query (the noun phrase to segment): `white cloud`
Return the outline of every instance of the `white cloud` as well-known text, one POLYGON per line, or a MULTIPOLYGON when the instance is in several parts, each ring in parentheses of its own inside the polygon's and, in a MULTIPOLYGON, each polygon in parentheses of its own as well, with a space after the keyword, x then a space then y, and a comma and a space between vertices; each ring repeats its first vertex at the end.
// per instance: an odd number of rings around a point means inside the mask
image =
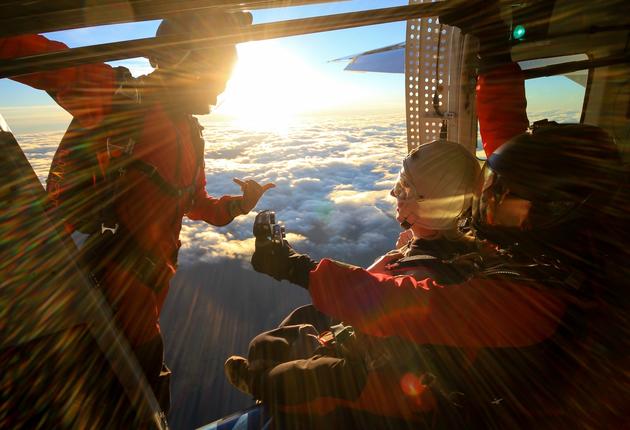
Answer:
MULTIPOLYGON (((392 248, 400 229, 393 217, 393 199, 387 195, 396 180, 402 158, 406 154, 405 122, 401 115, 392 114, 342 118, 314 117, 281 133, 253 131, 221 118, 202 117, 206 147, 205 153, 207 189, 211 195, 240 194, 240 188, 232 181, 233 177, 254 179, 263 182, 273 182, 277 185, 263 197, 256 210, 270 209, 276 211, 278 220, 285 224, 288 239, 299 252, 309 253, 315 258, 329 257, 367 266, 376 256, 392 248)), ((185 220, 181 234, 183 245, 180 255, 180 264, 189 265, 198 262, 214 262, 224 258, 242 259, 246 265, 253 251, 252 228, 255 213, 238 218, 226 227, 217 228, 204 223, 185 220)), ((41 181, 45 180, 51 160, 62 132, 15 134, 41 181)), ((575 112, 539 112, 540 116, 573 119, 575 112)))

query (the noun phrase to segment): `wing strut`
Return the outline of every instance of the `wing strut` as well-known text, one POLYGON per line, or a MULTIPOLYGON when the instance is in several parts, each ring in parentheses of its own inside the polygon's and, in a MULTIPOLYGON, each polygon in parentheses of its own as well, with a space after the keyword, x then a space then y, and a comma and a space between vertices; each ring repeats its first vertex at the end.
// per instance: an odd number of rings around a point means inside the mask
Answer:
POLYGON ((167 16, 183 12, 194 12, 211 9, 230 11, 297 6, 332 2, 337 0, 195 0, 100 0, 96 2, 87 2, 83 0, 34 0, 27 2, 20 0, 0 1, 0 37, 21 34, 41 33, 110 24, 161 19, 167 16))

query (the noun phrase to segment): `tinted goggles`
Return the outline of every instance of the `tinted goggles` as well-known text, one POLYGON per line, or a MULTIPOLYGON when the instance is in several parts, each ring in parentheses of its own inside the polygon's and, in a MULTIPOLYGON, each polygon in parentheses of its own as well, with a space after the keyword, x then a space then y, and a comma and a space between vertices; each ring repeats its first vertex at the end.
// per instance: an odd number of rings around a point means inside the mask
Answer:
POLYGON ((395 198, 403 200, 411 200, 411 199, 419 201, 424 200, 424 197, 419 194, 405 171, 404 166, 400 172, 396 183, 394 187, 390 191, 390 195, 395 198))

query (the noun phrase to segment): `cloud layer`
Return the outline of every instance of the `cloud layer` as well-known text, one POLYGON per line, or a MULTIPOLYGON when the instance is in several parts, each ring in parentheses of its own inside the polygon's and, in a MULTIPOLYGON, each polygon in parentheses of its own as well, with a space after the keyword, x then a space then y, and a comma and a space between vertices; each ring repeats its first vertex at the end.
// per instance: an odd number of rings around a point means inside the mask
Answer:
MULTIPOLYGON (((232 182, 233 178, 251 178, 261 182, 274 182, 276 187, 268 192, 258 204, 257 210, 268 209, 276 211, 278 219, 285 224, 289 240, 298 251, 309 253, 315 258, 329 257, 361 265, 369 264, 375 257, 391 248, 395 242, 399 228, 393 218, 393 199, 387 195, 398 173, 400 162, 406 151, 404 118, 399 114, 340 118, 314 118, 289 127, 282 132, 253 131, 224 119, 201 118, 205 128, 207 189, 210 195, 240 194, 240 188, 232 182)), ((216 228, 203 223, 185 220, 181 235, 183 245, 180 255, 180 264, 189 265, 200 262, 214 262, 223 258, 250 259, 254 245, 251 233, 255 212, 235 219, 228 227, 216 228)), ((45 181, 52 156, 61 137, 61 132, 18 134, 18 139, 41 181, 45 181)))
MULTIPOLYGON (((300 251, 309 253, 315 258, 330 257, 365 265, 378 254, 392 247, 399 229, 393 218, 393 200, 387 195, 399 170, 400 162, 406 151, 404 119, 398 114, 340 119, 324 118, 314 119, 289 129, 283 134, 250 131, 235 128, 228 123, 212 121, 205 123, 207 188, 210 195, 237 194, 241 191, 232 181, 233 177, 252 178, 261 182, 274 182, 277 187, 269 191, 259 203, 257 209, 273 209, 286 227, 289 241, 300 251)), ((180 254, 183 262, 210 261, 225 256, 248 259, 253 250, 251 229, 255 213, 241 217, 225 228, 213 229, 201 223, 187 221, 182 231, 184 246, 180 254)))

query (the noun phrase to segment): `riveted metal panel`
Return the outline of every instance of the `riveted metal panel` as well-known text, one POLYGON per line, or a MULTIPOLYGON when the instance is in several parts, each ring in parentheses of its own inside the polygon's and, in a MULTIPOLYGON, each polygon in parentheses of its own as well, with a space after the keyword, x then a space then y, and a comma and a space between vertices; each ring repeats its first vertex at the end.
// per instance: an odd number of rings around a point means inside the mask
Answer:
MULTIPOLYGON (((405 80, 408 146, 409 151, 422 144, 439 138, 442 122, 446 120, 448 140, 457 140, 457 115, 459 91, 461 56, 459 29, 441 24, 438 17, 407 20, 407 31, 405 69, 405 80)), ((410 0, 410 4, 427 3, 431 0, 410 0)))

